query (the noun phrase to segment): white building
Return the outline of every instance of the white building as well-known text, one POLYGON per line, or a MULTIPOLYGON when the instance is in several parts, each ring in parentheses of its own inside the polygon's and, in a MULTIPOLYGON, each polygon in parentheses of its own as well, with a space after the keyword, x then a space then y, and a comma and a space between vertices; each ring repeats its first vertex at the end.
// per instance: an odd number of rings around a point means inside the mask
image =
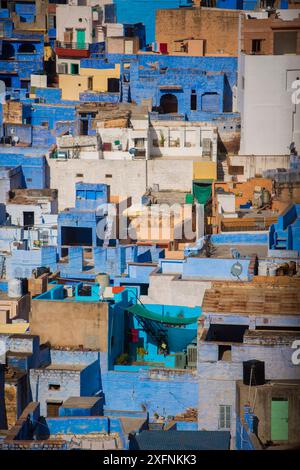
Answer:
POLYGON ((239 59, 238 78, 238 109, 241 114, 242 121, 240 155, 288 155, 290 143, 294 142, 300 154, 300 93, 298 93, 298 104, 291 99, 295 93, 295 81, 300 79, 300 58, 296 55, 248 55, 242 54, 239 59))

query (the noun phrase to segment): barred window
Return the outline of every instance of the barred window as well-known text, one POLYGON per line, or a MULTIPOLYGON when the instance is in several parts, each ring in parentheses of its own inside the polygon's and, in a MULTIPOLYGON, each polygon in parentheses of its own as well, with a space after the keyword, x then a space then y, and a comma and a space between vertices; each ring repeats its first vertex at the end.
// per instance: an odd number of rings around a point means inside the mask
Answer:
POLYGON ((222 430, 230 430, 231 426, 231 406, 229 405, 219 405, 219 429, 222 430))

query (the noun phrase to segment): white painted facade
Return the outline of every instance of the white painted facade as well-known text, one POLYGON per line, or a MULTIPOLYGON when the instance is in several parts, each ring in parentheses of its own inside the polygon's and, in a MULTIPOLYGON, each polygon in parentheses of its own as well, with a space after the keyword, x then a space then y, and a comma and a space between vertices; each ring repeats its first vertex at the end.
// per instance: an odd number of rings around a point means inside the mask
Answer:
POLYGON ((246 182, 248 179, 253 178, 257 175, 263 176, 264 171, 280 168, 289 169, 290 165, 290 156, 288 155, 277 156, 269 155, 237 155, 235 156, 229 156, 229 161, 231 166, 242 166, 244 170, 242 175, 236 175, 237 182, 246 182))
POLYGON ((90 43, 97 42, 95 31, 96 26, 101 24, 101 16, 99 12, 93 12, 92 7, 90 6, 62 5, 56 5, 56 21, 57 41, 64 42, 69 42, 76 43, 77 40, 76 35, 77 30, 85 30, 85 43, 90 43), (72 39, 67 41, 65 34, 67 31, 72 32, 72 39), (94 34, 92 33, 94 28, 94 34))
POLYGON ((139 203, 147 188, 158 184, 160 190, 169 190, 190 192, 192 188, 193 172, 193 160, 177 159, 169 160, 165 159, 141 160, 125 161, 127 160, 108 160, 102 159, 98 160, 70 159, 67 160, 48 158, 48 162, 50 169, 50 187, 58 189, 59 199, 59 210, 74 206, 75 202, 75 193, 74 188, 76 182, 82 181, 86 183, 104 183, 109 185, 111 195, 118 195, 120 200, 131 197, 133 203, 139 203))
POLYGON ((46 200, 41 199, 39 202, 38 200, 33 204, 22 204, 6 203, 6 212, 9 214, 12 225, 23 226, 24 212, 34 212, 34 224, 43 224, 45 221, 45 214, 57 214, 57 200, 52 201, 44 199, 46 200))
POLYGON ((291 97, 295 91, 291 86, 300 76, 300 60, 298 55, 274 55, 270 56, 248 55, 243 54, 239 57, 238 76, 238 109, 241 114, 241 122, 242 120, 240 155, 288 155, 291 142, 295 142, 298 152, 300 152, 300 93, 298 94, 299 104, 294 104, 291 97))

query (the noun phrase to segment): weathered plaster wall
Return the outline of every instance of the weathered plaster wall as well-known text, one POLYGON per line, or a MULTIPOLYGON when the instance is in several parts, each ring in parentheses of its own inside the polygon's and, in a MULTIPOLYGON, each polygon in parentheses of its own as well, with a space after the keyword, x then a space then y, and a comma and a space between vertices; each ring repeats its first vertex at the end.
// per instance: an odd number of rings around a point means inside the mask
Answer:
POLYGON ((53 301, 33 300, 31 319, 31 332, 40 336, 41 343, 49 341, 52 346, 61 346, 78 348, 81 345, 85 348, 107 352, 108 320, 108 304, 100 302, 79 302, 53 301))

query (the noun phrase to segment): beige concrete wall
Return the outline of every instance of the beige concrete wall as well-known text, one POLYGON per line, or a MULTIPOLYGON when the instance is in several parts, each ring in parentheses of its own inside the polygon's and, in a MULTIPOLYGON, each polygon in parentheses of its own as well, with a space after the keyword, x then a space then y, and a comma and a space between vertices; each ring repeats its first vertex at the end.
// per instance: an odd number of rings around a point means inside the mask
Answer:
POLYGON ((85 348, 106 352, 108 347, 108 304, 103 302, 75 302, 57 301, 36 300, 32 302, 32 308, 30 324, 31 334, 39 335, 41 343, 49 342, 54 347, 70 347, 78 349, 81 345, 85 348))
POLYGON ((168 52, 172 53, 176 51, 177 45, 176 41, 186 38, 205 39, 205 48, 204 55, 221 55, 238 56, 238 39, 239 11, 214 9, 196 8, 181 8, 179 9, 172 9, 158 10, 156 16, 156 41, 159 43, 168 43, 168 52))
POLYGON ((64 161, 49 159, 50 173, 50 187, 58 189, 59 210, 69 207, 74 207, 75 201, 75 183, 81 181, 88 183, 104 183, 110 186, 110 193, 113 195, 119 195, 121 200, 132 196, 132 203, 140 203, 140 198, 145 192, 148 179, 148 186, 152 188, 154 184, 158 184, 160 190, 168 190, 191 191, 193 174, 193 161, 177 160, 157 160, 139 161, 127 161, 117 160, 113 161, 105 160, 86 160, 75 159, 64 161))
POLYGON ((114 68, 106 69, 80 68, 80 77, 91 76, 93 77, 93 91, 104 92, 108 92, 108 78, 115 78, 120 79, 120 64, 116 64, 114 68))
POLYGON ((290 156, 288 155, 279 156, 267 155, 248 155, 244 156, 229 156, 230 166, 244 166, 244 174, 237 176, 238 181, 241 182, 247 181, 249 178, 253 178, 257 175, 262 175, 264 171, 271 169, 282 168, 288 169, 290 164, 290 156))
POLYGON ((201 306, 204 296, 205 290, 211 288, 212 283, 208 281, 204 281, 186 280, 176 279, 176 276, 172 275, 164 275, 154 274, 149 277, 150 282, 149 285, 148 296, 143 296, 143 302, 172 305, 181 305, 190 307, 201 306))
POLYGON ((89 90, 89 77, 87 76, 74 75, 64 74, 59 74, 59 87, 62 91, 62 100, 79 100, 80 93, 89 90))

